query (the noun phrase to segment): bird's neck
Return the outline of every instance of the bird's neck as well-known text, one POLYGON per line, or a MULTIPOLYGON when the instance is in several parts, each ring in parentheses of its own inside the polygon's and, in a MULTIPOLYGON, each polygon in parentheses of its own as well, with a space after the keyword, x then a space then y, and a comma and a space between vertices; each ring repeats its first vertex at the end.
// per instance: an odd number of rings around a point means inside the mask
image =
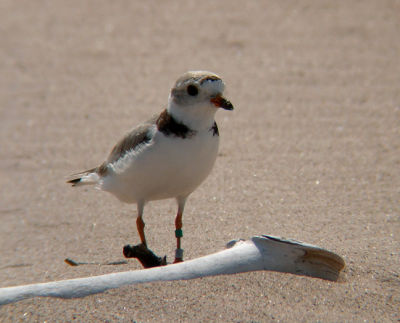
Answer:
POLYGON ((183 107, 174 103, 170 101, 167 108, 168 113, 177 121, 185 125, 189 128, 195 130, 195 131, 208 130, 214 125, 215 119, 214 121, 215 114, 217 109, 210 105, 209 107, 191 106, 187 106, 183 107))

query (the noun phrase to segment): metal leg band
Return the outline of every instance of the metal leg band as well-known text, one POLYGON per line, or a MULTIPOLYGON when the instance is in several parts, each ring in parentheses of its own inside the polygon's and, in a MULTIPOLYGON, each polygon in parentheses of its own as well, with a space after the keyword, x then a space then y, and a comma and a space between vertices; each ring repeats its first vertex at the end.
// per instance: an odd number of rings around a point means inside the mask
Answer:
POLYGON ((184 250, 180 248, 178 249, 176 249, 175 252, 175 258, 182 259, 183 259, 183 252, 184 250))

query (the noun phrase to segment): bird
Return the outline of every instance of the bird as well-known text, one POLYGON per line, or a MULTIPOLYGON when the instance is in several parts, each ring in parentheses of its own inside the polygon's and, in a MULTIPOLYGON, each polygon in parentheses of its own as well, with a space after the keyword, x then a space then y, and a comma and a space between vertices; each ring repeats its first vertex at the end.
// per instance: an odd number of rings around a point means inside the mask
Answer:
POLYGON ((175 235, 177 244, 174 263, 183 262, 183 250, 181 246, 184 207, 189 196, 209 176, 217 157, 219 146, 219 130, 214 116, 219 109, 234 110, 232 103, 223 96, 225 85, 221 77, 211 72, 205 71, 188 71, 178 78, 170 92, 167 107, 159 113, 145 122, 138 125, 123 136, 112 149, 105 161, 96 167, 79 173, 73 174, 67 182, 76 187, 87 185, 94 185, 101 190, 110 193, 122 202, 136 204, 137 208, 136 226, 143 247, 147 247, 144 229, 145 225, 143 218, 144 207, 147 203, 155 200, 176 199, 178 209, 175 219, 175 235))

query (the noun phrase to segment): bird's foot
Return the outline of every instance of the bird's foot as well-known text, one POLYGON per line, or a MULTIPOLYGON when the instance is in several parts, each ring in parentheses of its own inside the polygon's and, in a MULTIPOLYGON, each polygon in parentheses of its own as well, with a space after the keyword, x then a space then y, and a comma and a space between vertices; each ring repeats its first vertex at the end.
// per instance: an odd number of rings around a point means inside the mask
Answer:
POLYGON ((144 268, 148 268, 167 265, 166 256, 162 257, 157 257, 152 250, 148 249, 146 245, 142 244, 133 246, 131 245, 125 245, 123 248, 123 253, 126 258, 137 258, 143 266, 144 268))

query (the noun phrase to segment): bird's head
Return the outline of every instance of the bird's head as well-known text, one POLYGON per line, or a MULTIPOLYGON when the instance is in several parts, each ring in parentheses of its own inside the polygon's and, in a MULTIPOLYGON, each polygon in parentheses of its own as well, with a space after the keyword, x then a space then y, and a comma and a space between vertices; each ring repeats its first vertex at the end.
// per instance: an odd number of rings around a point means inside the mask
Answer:
POLYGON ((214 73, 203 71, 192 71, 184 74, 176 81, 175 85, 172 89, 170 94, 168 110, 174 117, 183 122, 194 127, 208 126, 214 122, 214 116, 218 108, 229 110, 233 110, 233 104, 222 96, 225 86, 221 78, 214 73))

